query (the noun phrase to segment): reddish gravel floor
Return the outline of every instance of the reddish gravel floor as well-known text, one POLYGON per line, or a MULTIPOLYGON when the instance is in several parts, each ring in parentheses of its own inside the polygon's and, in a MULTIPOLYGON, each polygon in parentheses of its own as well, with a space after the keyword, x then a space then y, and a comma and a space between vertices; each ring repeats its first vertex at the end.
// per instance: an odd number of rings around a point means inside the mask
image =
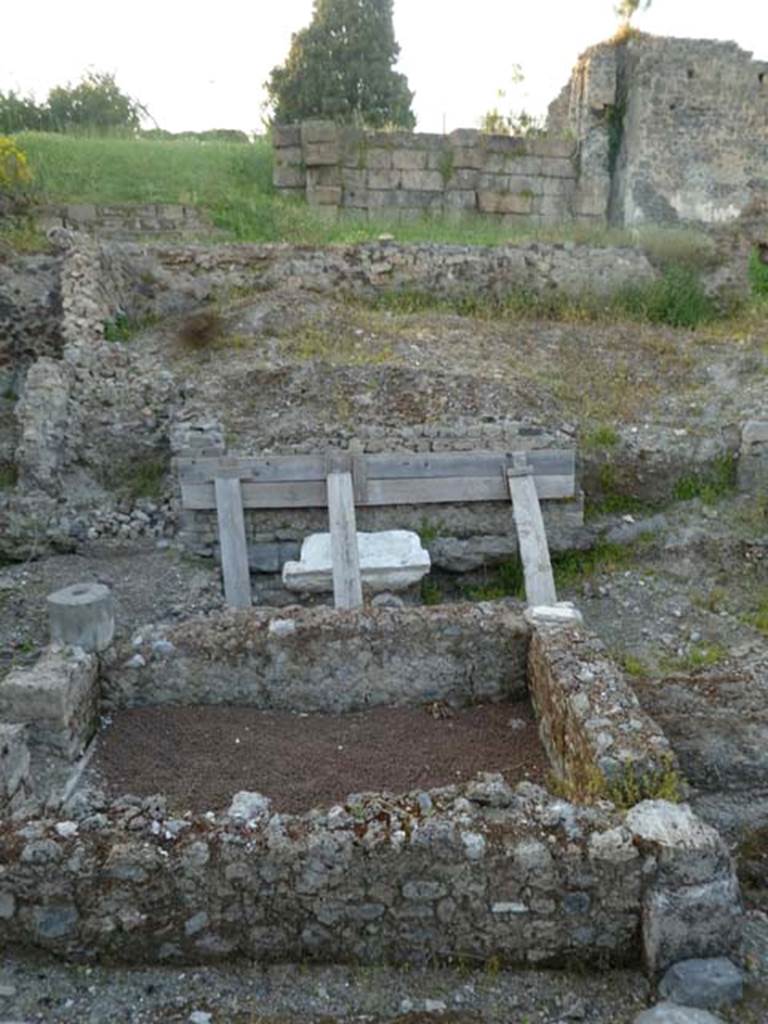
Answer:
POLYGON ((142 708, 119 712, 101 735, 93 764, 95 775, 111 796, 165 794, 174 811, 225 810, 237 790, 256 790, 272 798, 275 810, 293 813, 343 800, 350 792, 385 789, 397 793, 467 781, 480 771, 501 771, 511 785, 523 779, 543 781, 549 767, 528 701, 477 706, 453 711, 448 717, 440 717, 441 708, 381 708, 343 715, 301 714, 229 707, 142 708))

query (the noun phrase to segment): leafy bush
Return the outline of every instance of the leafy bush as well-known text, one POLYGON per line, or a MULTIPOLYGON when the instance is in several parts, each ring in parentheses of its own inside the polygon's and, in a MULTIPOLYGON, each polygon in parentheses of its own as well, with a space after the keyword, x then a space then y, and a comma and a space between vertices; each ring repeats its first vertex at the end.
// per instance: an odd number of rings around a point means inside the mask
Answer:
POLYGON ((0 136, 0 196, 8 199, 14 203, 22 201, 28 194, 32 179, 32 175, 27 156, 14 140, 5 136, 0 136))

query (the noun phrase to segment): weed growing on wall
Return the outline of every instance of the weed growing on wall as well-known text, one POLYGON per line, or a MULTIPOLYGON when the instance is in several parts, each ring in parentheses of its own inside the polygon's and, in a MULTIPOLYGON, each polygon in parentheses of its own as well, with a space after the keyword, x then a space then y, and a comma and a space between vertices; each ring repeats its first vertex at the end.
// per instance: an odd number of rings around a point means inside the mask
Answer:
POLYGON ((768 299, 768 263, 763 262, 762 254, 765 253, 768 258, 768 247, 756 247, 751 251, 748 267, 748 273, 751 289, 754 295, 762 299, 768 299))

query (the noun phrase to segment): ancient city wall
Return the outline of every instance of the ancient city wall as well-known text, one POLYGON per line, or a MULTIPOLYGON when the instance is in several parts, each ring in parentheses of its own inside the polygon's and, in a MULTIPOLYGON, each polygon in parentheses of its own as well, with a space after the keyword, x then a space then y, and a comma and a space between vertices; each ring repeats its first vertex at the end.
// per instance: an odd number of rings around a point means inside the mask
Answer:
POLYGON ((274 184, 283 194, 305 196, 310 205, 328 211, 349 210, 373 219, 413 219, 431 213, 454 219, 478 215, 511 225, 518 221, 552 223, 592 214, 592 206, 582 204, 578 186, 578 162, 573 138, 546 136, 524 139, 485 134, 474 130, 456 130, 451 135, 365 132, 325 122, 306 122, 300 125, 274 128, 274 184))
POLYGON ((734 43, 630 34, 625 40, 593 46, 580 57, 568 84, 550 107, 546 134, 523 138, 492 135, 473 130, 458 130, 448 135, 366 133, 319 121, 275 128, 275 159, 274 182, 281 193, 305 196, 310 204, 327 211, 351 210, 374 219, 418 218, 428 213, 451 217, 481 216, 507 224, 588 221, 626 224, 685 222, 718 225, 736 220, 765 195, 768 184, 768 62, 754 60, 734 43))
POLYGON ((568 85, 550 107, 548 125, 552 131, 571 134, 577 141, 583 180, 592 182, 595 193, 609 197, 610 220, 622 224, 686 222, 719 225, 749 214, 754 203, 766 195, 768 174, 768 63, 754 60, 734 43, 705 40, 665 38, 636 34, 619 45, 604 43, 591 48, 580 57, 568 85))

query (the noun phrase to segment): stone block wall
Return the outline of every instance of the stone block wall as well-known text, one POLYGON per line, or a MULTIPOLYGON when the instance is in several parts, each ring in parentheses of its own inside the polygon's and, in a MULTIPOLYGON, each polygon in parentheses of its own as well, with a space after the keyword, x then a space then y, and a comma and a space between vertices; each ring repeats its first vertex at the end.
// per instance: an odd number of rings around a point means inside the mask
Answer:
POLYGON ((102 682, 103 701, 110 708, 169 704, 218 703, 301 711, 341 712, 378 705, 403 706, 441 700, 460 706, 474 701, 523 698, 527 690, 526 662, 530 629, 519 614, 499 603, 402 609, 374 608, 339 613, 329 608, 229 611, 172 627, 153 636, 142 630, 141 644, 130 644, 116 651, 102 682))
POLYGON ((277 126, 272 133, 275 154, 274 183, 280 193, 305 197, 310 205, 331 213, 346 209, 373 220, 403 220, 438 214, 452 219, 479 216, 510 224, 518 222, 549 223, 570 219, 578 214, 577 191, 578 167, 573 139, 551 135, 524 139, 460 129, 448 135, 396 132, 366 132, 328 122, 309 121, 299 125, 277 126))
POLYGON ((156 237, 164 239, 180 239, 211 235, 214 229, 208 216, 195 206, 165 203, 147 204, 70 204, 46 205, 37 211, 36 218, 42 229, 62 228, 83 232, 103 238, 118 240, 149 239, 156 237))

